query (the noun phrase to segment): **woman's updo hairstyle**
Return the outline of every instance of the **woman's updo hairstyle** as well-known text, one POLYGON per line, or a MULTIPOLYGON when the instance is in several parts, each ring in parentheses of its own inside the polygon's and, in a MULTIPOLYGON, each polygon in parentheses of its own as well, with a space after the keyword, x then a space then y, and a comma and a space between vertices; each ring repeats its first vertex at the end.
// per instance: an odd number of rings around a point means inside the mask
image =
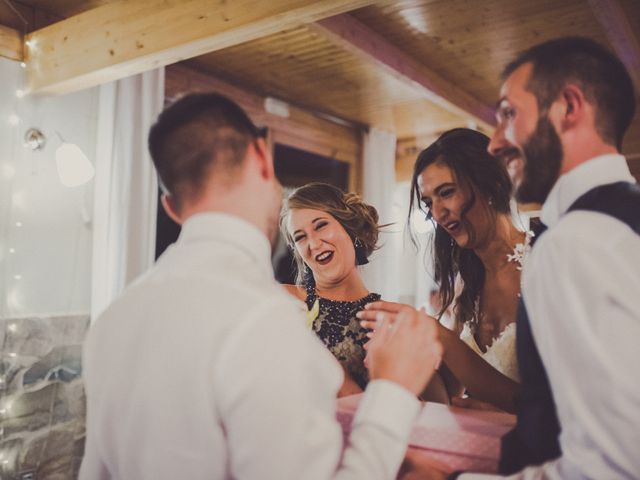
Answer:
POLYGON ((378 248, 377 244, 380 230, 378 212, 374 207, 364 202, 358 194, 352 193, 345 193, 333 185, 317 182, 313 182, 296 189, 288 196, 284 203, 280 218, 280 226, 282 234, 288 245, 292 248, 297 267, 297 282, 302 283, 304 272, 304 262, 295 249, 295 242, 287 228, 287 222, 292 209, 310 209, 322 211, 331 215, 342 225, 354 244, 358 241, 359 256, 363 257, 364 261, 360 260, 358 264, 366 263, 366 259, 378 248))

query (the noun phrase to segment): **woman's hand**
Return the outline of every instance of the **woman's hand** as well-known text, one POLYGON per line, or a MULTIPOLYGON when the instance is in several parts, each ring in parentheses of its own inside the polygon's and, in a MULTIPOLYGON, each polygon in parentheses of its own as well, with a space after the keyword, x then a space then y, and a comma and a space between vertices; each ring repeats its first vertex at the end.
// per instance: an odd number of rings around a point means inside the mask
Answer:
MULTIPOLYGON (((366 305, 364 310, 357 312, 356 316, 361 320, 360 325, 371 331, 366 335, 372 340, 379 326, 383 321, 387 321, 393 325, 398 315, 402 311, 411 311, 417 314, 417 310, 411 306, 404 304, 394 302, 382 301, 376 301, 366 305)), ((441 341, 440 332, 441 326, 436 319, 426 314, 423 308, 421 308, 419 314, 435 325, 436 334, 441 341)), ((439 359, 436 365, 436 370, 440 366, 441 359, 439 359)), ((365 366, 368 366, 368 354, 365 358, 365 366)), ((370 342, 363 347, 368 350, 370 342)))
POLYGON ((394 316, 393 322, 390 318, 384 318, 378 326, 378 331, 368 345, 367 363, 371 379, 385 379, 399 384, 416 395, 420 394, 433 375, 442 354, 442 347, 437 338, 437 329, 432 318, 422 311, 417 311, 411 307, 403 306, 394 316))
POLYGON ((411 306, 399 303, 384 301, 376 301, 366 305, 364 310, 359 311, 356 315, 361 321, 362 327, 373 331, 376 327, 376 323, 381 323, 383 319, 387 318, 393 323, 398 313, 404 308, 414 309, 411 306))

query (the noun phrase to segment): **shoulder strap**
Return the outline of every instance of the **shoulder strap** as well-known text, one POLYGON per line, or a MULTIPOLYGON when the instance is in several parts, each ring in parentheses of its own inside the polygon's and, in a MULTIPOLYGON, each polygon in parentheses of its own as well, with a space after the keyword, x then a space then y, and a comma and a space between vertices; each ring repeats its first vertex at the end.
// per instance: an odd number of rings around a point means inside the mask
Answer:
POLYGON ((628 182, 618 182, 594 188, 580 197, 569 207, 568 212, 578 210, 584 210, 597 212, 609 215, 626 224, 638 234, 640 235, 640 185, 628 182))

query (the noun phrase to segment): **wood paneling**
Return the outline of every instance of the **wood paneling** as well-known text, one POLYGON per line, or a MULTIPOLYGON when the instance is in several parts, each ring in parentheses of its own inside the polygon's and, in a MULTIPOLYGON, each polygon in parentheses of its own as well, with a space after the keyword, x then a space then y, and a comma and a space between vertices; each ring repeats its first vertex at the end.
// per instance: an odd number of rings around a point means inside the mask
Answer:
POLYGON ((14 0, 14 3, 23 4, 44 12, 47 12, 60 18, 61 19, 67 18, 103 5, 116 2, 118 0, 17 0, 17 2, 14 0))
MULTIPOLYGON (((609 42, 618 56, 623 62, 629 71, 634 81, 635 89, 640 89, 640 42, 633 28, 621 3, 617 0, 587 0, 595 16, 599 22, 609 42)), ((640 16, 640 7, 633 9, 638 11, 635 13, 640 16)))
POLYGON ((0 56, 18 61, 23 61, 23 40, 22 35, 19 31, 0 25, 0 56))
POLYGON ((483 0, 479 2, 471 0, 431 0, 394 2, 386 6, 373 6, 351 13, 413 57, 419 59, 453 83, 464 88, 477 98, 488 104, 494 104, 497 97, 500 83, 499 76, 501 69, 519 52, 535 44, 552 38, 569 35, 586 35, 606 44, 607 40, 598 23, 584 0, 483 0))
POLYGON ((240 0, 213 3, 208 0, 193 0, 178 2, 169 2, 162 0, 122 0, 103 5, 29 34, 26 39, 30 45, 25 54, 28 66, 28 87, 30 91, 46 93, 66 93, 114 80, 278 32, 293 25, 314 21, 368 4, 368 0, 272 0, 240 0))
POLYGON ((456 115, 432 103, 425 92, 407 85, 390 74, 348 52, 323 35, 304 26, 300 26, 281 33, 209 54, 189 62, 203 70, 265 96, 269 95, 285 99, 309 109, 326 113, 357 122, 396 132, 397 136, 411 136, 447 126, 459 126, 467 124, 467 118, 456 115))
MULTIPOLYGON (((494 105, 500 86, 499 71, 519 52, 544 40, 569 35, 587 36, 613 48, 626 38, 638 39, 640 32, 640 0, 397 0, 381 2, 353 11, 349 14, 408 58, 486 105, 494 105), (602 16, 589 3, 614 6, 628 24, 624 32, 602 16)), ((369 125, 395 132, 398 138, 425 138, 447 129, 472 124, 472 119, 465 115, 455 114, 434 104, 420 87, 403 81, 376 65, 345 49, 344 45, 302 25, 280 23, 279 32, 265 36, 265 30, 254 32, 254 40, 195 58, 189 63, 259 95, 280 98, 309 110, 333 115, 358 124, 369 125)), ((118 44, 113 52, 136 50, 136 43, 174 41, 186 31, 199 28, 198 22, 182 14, 198 2, 212 6, 203 0, 186 0, 182 2, 156 1, 163 7, 173 5, 177 14, 165 18, 136 16, 136 20, 124 10, 118 18, 128 25, 139 22, 118 44), (139 40, 147 19, 154 36, 139 40)), ((153 0, 13 0, 14 4, 30 22, 30 28, 42 18, 65 18, 79 13, 92 15, 97 19, 90 28, 100 31, 103 12, 122 4, 133 10, 153 0)), ((49 60, 67 66, 85 63, 108 52, 107 34, 89 45, 76 35, 73 17, 59 27, 59 36, 49 60), (57 56, 69 33, 68 43, 75 44, 72 54, 57 56)), ((640 155, 640 115, 625 138, 624 153, 640 155)), ((4 2, 0 2, 0 23, 22 30, 22 24, 4 2)), ((264 8, 275 2, 237 0, 226 4, 237 6, 243 4, 264 8)), ((637 80, 640 74, 631 62, 632 74, 637 80)))
POLYGON ((449 82, 427 66, 408 55, 402 50, 389 42, 381 35, 347 13, 322 20, 312 25, 316 30, 329 37, 332 42, 353 53, 359 58, 386 72, 395 78, 417 90, 421 90, 430 101, 448 111, 458 115, 471 117, 477 122, 488 128, 492 128, 495 123, 493 108, 480 102, 467 92, 458 86, 449 82))
POLYGON ((94 8, 101 5, 114 2, 116 0, 10 0, 12 9, 6 1, 0 1, 0 25, 8 26, 22 32, 28 33, 47 26, 74 15, 94 8), (24 23, 23 19, 28 23, 24 23))
POLYGON ((232 98, 246 111, 257 125, 269 127, 270 139, 273 143, 280 143, 311 152, 316 154, 346 162, 350 165, 350 188, 356 191, 359 184, 362 131, 354 126, 341 125, 294 106, 289 106, 289 117, 285 118, 268 113, 264 108, 264 97, 243 89, 234 84, 226 82, 183 65, 174 65, 167 67, 165 81, 166 96, 169 101, 187 93, 200 92, 216 92, 232 98))

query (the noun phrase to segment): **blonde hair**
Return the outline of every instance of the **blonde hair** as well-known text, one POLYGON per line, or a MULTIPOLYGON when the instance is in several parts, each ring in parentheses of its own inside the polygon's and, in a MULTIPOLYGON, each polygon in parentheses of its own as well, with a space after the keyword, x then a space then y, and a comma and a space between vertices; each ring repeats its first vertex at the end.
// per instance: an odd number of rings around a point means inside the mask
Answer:
POLYGON ((295 249, 295 243, 286 226, 291 211, 297 209, 311 209, 326 212, 335 218, 345 230, 354 243, 358 240, 360 244, 365 257, 369 257, 378 247, 377 243, 381 226, 377 224, 379 219, 377 210, 372 206, 364 202, 360 196, 354 193, 345 193, 338 188, 326 183, 314 182, 298 188, 291 193, 284 203, 280 218, 280 228, 283 236, 289 246, 293 251, 297 269, 296 283, 301 284, 303 279, 305 265, 303 260, 295 249))

